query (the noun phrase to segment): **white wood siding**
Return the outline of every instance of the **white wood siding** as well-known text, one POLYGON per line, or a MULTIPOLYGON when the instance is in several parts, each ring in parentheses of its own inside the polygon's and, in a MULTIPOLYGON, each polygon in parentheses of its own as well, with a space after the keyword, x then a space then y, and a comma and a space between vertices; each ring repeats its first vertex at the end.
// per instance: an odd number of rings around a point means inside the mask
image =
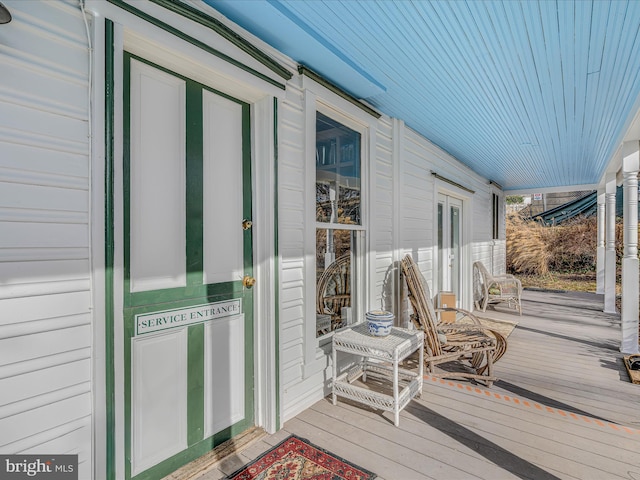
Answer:
MULTIPOLYGON (((437 188, 433 171, 473 190, 474 194, 466 193, 470 228, 468 250, 472 261, 479 259, 490 265, 493 251, 493 267, 504 264, 504 241, 493 242, 491 209, 493 188, 487 179, 482 178, 451 156, 405 126, 402 122, 382 116, 376 124, 376 145, 373 153, 375 198, 368 199, 373 213, 369 232, 375 267, 371 281, 375 284, 370 304, 395 310, 397 294, 395 263, 406 253, 412 253, 431 284, 436 237, 435 201, 437 188)), ((279 188, 279 231, 281 262, 281 327, 280 350, 283 420, 295 416, 325 394, 329 372, 328 347, 319 348, 313 364, 305 364, 305 342, 317 343, 316 338, 305 338, 305 322, 315 320, 305 318, 306 302, 315 302, 315 298, 305 298, 305 281, 314 282, 314 278, 305 279, 304 232, 306 223, 315 219, 305 219, 305 205, 315 199, 304 190, 306 175, 315 175, 314 166, 305 166, 304 95, 293 78, 287 88, 287 99, 280 105, 279 188)), ((466 267, 470 280, 471 262, 466 267)))
POLYGON ((315 299, 305 299, 305 281, 315 282, 315 278, 304 279, 305 268, 304 243, 305 222, 312 222, 315 226, 315 218, 309 219, 305 218, 305 208, 309 196, 305 189, 305 174, 315 175, 315 165, 305 169, 305 121, 303 93, 294 77, 287 87, 286 99, 280 103, 279 114, 279 167, 278 171, 279 185, 279 247, 281 267, 280 281, 281 291, 280 322, 280 369, 282 406, 284 419, 292 417, 322 395, 323 387, 323 378, 318 374, 305 377, 304 361, 305 339, 305 317, 306 301, 314 303, 315 299))
POLYGON ((79 478, 91 478, 91 409, 91 302, 89 248, 88 57, 85 27, 76 1, 34 2, 4 0, 13 17, 12 23, 0 27, 0 62, 2 72, 0 86, 0 448, 4 453, 78 453, 80 461, 79 478))
POLYGON ((395 227, 394 196, 398 193, 395 184, 395 179, 393 126, 391 120, 387 117, 382 117, 378 123, 375 157, 376 166, 375 171, 375 197, 372 201, 373 210, 371 230, 372 239, 371 244, 376 251, 375 260, 375 291, 375 297, 371 303, 377 307, 393 311, 397 271, 392 267, 397 259, 395 253, 396 248, 395 241, 396 236, 395 227))
MULTIPOLYGON (((92 327, 91 300, 88 129, 88 55, 84 27, 76 1, 39 2, 4 0, 15 19, 0 28, 0 62, 3 70, 0 85, 0 345, 0 450, 9 453, 80 453, 80 478, 91 478, 91 381, 92 327)), ((383 116, 375 123, 375 149, 371 152, 374 195, 367 200, 371 213, 368 243, 374 253, 372 277, 373 293, 370 304, 393 309, 396 292, 394 263, 405 253, 414 253, 426 277, 431 280, 435 234, 435 206, 436 184, 432 170, 476 191, 468 200, 471 215, 470 256, 491 265, 494 271, 504 271, 504 242, 491 239, 491 185, 479 176, 397 120, 383 116)), ((305 290, 316 278, 304 278, 311 258, 305 258, 305 228, 316 219, 305 215, 314 194, 305 190, 308 176, 316 174, 314 166, 306 164, 305 145, 305 103, 300 76, 288 81, 285 99, 278 101, 278 237, 280 292, 279 321, 281 418, 286 421, 324 396, 329 365, 326 347, 317 349, 314 361, 304 363, 309 341, 316 347, 316 338, 306 338, 306 311, 315 309, 315 298, 306 298, 305 290)), ((272 52, 279 60, 295 70, 295 63, 272 52)))

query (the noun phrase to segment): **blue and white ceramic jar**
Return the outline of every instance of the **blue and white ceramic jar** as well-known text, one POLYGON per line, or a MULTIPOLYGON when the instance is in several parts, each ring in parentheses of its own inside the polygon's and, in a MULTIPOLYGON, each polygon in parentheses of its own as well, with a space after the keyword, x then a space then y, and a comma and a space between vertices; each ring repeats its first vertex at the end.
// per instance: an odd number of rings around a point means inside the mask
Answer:
POLYGON ((390 312, 381 310, 374 310, 366 313, 365 315, 367 327, 370 335, 382 337, 389 335, 394 323, 394 314, 390 312))

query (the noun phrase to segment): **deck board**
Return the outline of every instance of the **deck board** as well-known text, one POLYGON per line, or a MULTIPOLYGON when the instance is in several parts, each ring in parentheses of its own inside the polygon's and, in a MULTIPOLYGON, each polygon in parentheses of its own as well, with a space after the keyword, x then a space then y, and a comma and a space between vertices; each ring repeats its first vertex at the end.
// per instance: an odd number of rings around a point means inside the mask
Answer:
POLYGON ((500 473, 500 469, 483 458, 470 448, 460 448, 455 441, 450 440, 444 443, 432 440, 437 437, 437 431, 434 427, 429 428, 421 421, 404 414, 399 428, 389 429, 392 417, 386 413, 383 417, 378 412, 366 416, 355 410, 361 408, 345 405, 341 412, 327 402, 320 402, 310 409, 332 417, 339 421, 335 428, 339 428, 344 424, 349 424, 375 435, 378 440, 375 452, 384 452, 384 456, 392 458, 396 461, 402 459, 414 468, 429 475, 438 472, 437 478, 456 478, 467 475, 490 479, 495 478, 500 473), (396 451, 401 452, 401 457, 397 456, 396 451))
POLYGON ((500 306, 479 315, 487 318, 520 322, 508 339, 508 351, 494 368, 499 380, 490 389, 472 382, 425 378, 423 395, 409 404, 401 413, 399 427, 394 427, 391 414, 340 399, 335 407, 327 397, 284 424, 283 430, 263 440, 239 458, 256 457, 260 451, 294 433, 388 480, 448 479, 568 479, 640 479, 640 386, 630 382, 619 351, 620 316, 602 313, 602 296, 582 293, 554 293, 525 291, 523 297, 523 316, 500 306))

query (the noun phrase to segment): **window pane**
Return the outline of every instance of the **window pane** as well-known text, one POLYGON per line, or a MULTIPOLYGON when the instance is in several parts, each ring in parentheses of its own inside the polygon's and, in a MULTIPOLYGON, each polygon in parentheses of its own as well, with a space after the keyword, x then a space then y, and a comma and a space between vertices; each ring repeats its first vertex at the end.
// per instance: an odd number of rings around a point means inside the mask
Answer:
POLYGON ((352 298, 354 281, 353 277, 354 239, 356 232, 347 230, 325 229, 316 229, 316 276, 317 294, 316 315, 317 337, 342 327, 356 322, 352 310, 352 298))
POLYGON ((499 198, 497 194, 493 194, 493 205, 492 203, 493 209, 493 239, 499 239, 499 198))
POLYGON ((360 154, 361 134, 318 112, 316 122, 316 218, 318 222, 352 224, 361 225, 360 154))

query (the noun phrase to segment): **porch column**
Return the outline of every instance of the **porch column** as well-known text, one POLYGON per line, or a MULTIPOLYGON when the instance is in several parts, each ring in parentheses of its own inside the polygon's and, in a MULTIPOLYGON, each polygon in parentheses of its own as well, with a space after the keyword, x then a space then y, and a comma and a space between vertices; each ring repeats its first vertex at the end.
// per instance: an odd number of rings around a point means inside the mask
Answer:
POLYGON ((640 167, 640 142, 634 141, 623 143, 623 157, 622 166, 624 197, 623 231, 624 245, 622 264, 622 298, 621 321, 622 326, 621 351, 626 354, 639 353, 638 345, 639 309, 639 289, 640 283, 638 253, 638 171, 640 167))
POLYGON ((596 264, 596 293, 600 294, 604 294, 605 290, 605 240, 606 238, 605 191, 604 187, 600 187, 597 192, 597 241, 596 264))
POLYGON ((616 177, 615 173, 607 173, 605 177, 605 213, 606 233, 605 256, 605 271, 604 273, 605 279, 604 313, 616 313, 615 298, 616 300, 616 262, 615 239, 615 214, 616 192, 616 177))

